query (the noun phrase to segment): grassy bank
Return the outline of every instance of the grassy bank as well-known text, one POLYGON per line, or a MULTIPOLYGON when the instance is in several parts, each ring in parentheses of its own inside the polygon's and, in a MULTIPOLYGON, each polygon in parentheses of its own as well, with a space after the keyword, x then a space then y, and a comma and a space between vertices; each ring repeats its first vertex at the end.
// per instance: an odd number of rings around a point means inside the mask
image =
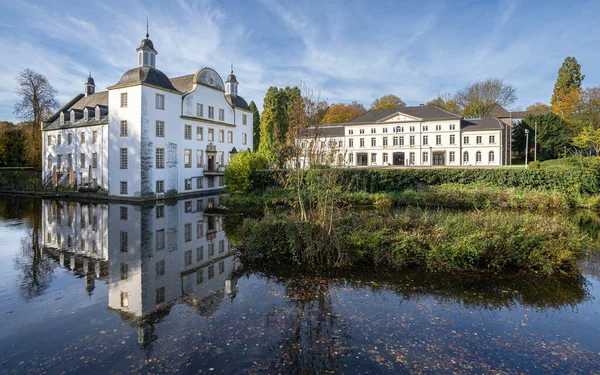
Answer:
POLYGON ((497 271, 520 270, 532 270, 550 274, 559 270, 572 269, 591 242, 588 236, 580 231, 572 222, 560 217, 549 218, 529 213, 487 211, 460 212, 429 211, 413 208, 386 215, 365 212, 349 213, 334 219, 332 223, 300 221, 292 214, 268 214, 263 218, 245 218, 231 239, 241 250, 242 262, 250 264, 257 262, 263 264, 302 264, 311 267, 349 267, 358 265, 377 268, 381 267, 395 269, 413 266, 424 267, 431 271, 477 270, 481 269, 497 271))

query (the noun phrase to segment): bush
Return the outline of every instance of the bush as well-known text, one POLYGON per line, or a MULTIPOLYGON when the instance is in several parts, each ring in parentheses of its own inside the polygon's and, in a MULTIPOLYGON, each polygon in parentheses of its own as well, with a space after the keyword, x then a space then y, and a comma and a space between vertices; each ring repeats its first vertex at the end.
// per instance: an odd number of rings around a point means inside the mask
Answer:
POLYGON ((251 174, 253 170, 266 168, 268 163, 265 157, 258 153, 247 150, 239 153, 234 156, 226 167, 224 178, 228 191, 233 193, 242 194, 248 192, 252 187, 251 174))
POLYGON ((537 170, 541 169, 541 165, 540 161, 536 161, 538 160, 528 163, 527 169, 537 170))

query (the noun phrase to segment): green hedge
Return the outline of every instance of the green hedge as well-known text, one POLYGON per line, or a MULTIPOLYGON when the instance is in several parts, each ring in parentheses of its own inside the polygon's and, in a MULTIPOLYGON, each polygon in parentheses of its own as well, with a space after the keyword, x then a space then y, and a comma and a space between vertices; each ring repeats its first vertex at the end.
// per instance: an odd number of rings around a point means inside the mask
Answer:
MULTIPOLYGON (((364 168, 366 169, 336 169, 323 173, 334 173, 338 176, 334 179, 342 186, 349 187, 351 191, 364 191, 369 193, 400 191, 409 188, 446 184, 482 184, 501 187, 510 187, 524 189, 537 189, 553 191, 593 194, 600 192, 599 173, 596 169, 548 170, 542 169, 537 170, 525 169, 381 169, 364 168)), ((269 170, 257 170, 252 173, 251 177, 254 191, 262 191, 269 187, 279 186, 283 174, 297 172, 269 170)))

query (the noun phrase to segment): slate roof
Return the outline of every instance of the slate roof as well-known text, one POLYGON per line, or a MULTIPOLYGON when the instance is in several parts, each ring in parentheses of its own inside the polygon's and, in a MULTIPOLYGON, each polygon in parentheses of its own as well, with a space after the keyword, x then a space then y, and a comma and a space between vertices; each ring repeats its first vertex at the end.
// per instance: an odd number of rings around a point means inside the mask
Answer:
POLYGON ((144 83, 169 90, 174 91, 179 91, 173 85, 167 76, 159 70, 148 66, 143 66, 132 69, 126 72, 122 77, 118 83, 108 88, 110 89, 144 83))
POLYGON ((465 119, 461 120, 461 129, 467 131, 477 131, 496 130, 500 130, 504 129, 504 123, 495 117, 489 116, 485 116, 477 119, 465 119))
POLYGON ((235 99, 235 107, 247 110, 249 110, 247 102, 240 96, 238 95, 234 95, 229 94, 225 95, 226 99, 230 105, 234 105, 234 101, 233 103, 234 97, 235 99))
POLYGON ((436 106, 415 106, 413 107, 396 108, 377 110, 371 110, 345 123, 346 124, 352 124, 373 123, 398 113, 402 113, 411 116, 428 120, 460 119, 461 115, 454 114, 446 111, 436 106))
POLYGON ((101 92, 95 93, 86 97, 83 97, 70 107, 69 109, 77 109, 82 110, 86 107, 94 107, 97 105, 108 106, 108 91, 103 91, 101 92))
POLYGON ((344 124, 323 124, 316 128, 312 127, 300 133, 300 137, 313 137, 316 135, 319 137, 344 137, 344 124))
POLYGON ((193 80, 194 74, 188 74, 190 75, 186 75, 178 77, 170 78, 170 80, 172 84, 178 91, 183 92, 189 92, 192 90, 193 86, 193 80))
MULTIPOLYGON (((83 126, 87 126, 103 124, 107 123, 108 119, 108 91, 95 93, 86 97, 84 94, 79 94, 66 104, 47 120, 43 130, 65 129, 83 126), (95 108, 98 104, 101 108, 101 115, 98 121, 94 117, 90 117, 86 122, 82 118, 78 118, 75 123, 67 122, 60 124, 60 112, 69 112, 72 110, 82 113, 85 107, 91 108, 95 108)), ((84 115, 76 116, 77 117, 81 117, 84 115)))
POLYGON ((503 107, 496 103, 493 105, 488 110, 484 116, 491 116, 500 118, 509 117, 510 115, 503 107))
POLYGON ((524 117, 527 115, 544 115, 550 111, 546 109, 542 110, 524 111, 516 111, 512 112, 506 111, 503 107, 496 103, 488 110, 484 116, 491 116, 501 118, 507 118, 511 117, 514 119, 519 119, 524 117))

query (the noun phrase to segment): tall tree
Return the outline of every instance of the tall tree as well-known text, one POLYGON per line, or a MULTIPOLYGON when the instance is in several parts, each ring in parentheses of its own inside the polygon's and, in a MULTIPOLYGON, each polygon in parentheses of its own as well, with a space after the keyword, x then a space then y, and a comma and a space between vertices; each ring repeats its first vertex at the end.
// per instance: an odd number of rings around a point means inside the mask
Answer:
POLYGON ((58 102, 56 98, 57 92, 48 81, 46 77, 30 69, 24 69, 16 78, 18 85, 16 93, 21 99, 14 105, 14 114, 19 118, 29 123, 27 127, 26 134, 27 139, 25 147, 27 160, 29 164, 37 168, 41 168, 42 150, 41 127, 41 122, 54 112, 59 106, 58 102))
POLYGON ((393 108, 399 108, 406 107, 406 103, 399 97, 395 95, 389 94, 391 95, 386 95, 379 98, 374 101, 371 106, 369 110, 375 110, 393 108))
POLYGON ((583 128, 591 126, 594 130, 600 128, 600 85, 587 87, 582 90, 579 96, 579 104, 577 112, 575 116, 579 128, 583 128))
POLYGON ((260 115, 257 107, 254 101, 251 101, 248 108, 253 114, 253 149, 254 151, 258 151, 260 142, 260 115))
POLYGON ((571 90, 580 88, 583 80, 585 76, 581 74, 581 67, 576 58, 574 57, 566 57, 559 70, 551 101, 552 106, 563 100, 563 96, 569 93, 571 90))
POLYGON ((513 133, 513 149, 518 150, 524 147, 525 143, 525 129, 529 130, 529 146, 534 149, 534 132, 537 122, 537 143, 538 159, 552 159, 557 158, 562 155, 571 148, 572 134, 567 125, 559 116, 554 113, 550 112, 546 114, 534 116, 528 114, 515 129, 513 133))
POLYGON ((455 97, 456 101, 462 110, 465 116, 482 116, 486 113, 488 109, 496 103, 504 107, 512 105, 517 100, 516 88, 500 79, 496 78, 489 78, 485 80, 471 84, 458 91, 455 97))
POLYGON ((331 105, 327 110, 321 122, 323 124, 336 124, 345 122, 350 120, 361 115, 366 111, 363 105, 357 102, 353 102, 349 104, 344 104, 340 103, 331 105))
POLYGON ((545 110, 549 110, 550 108, 551 107, 541 102, 537 102, 527 107, 527 111, 545 110))
POLYGON ((462 114, 462 110, 454 98, 451 94, 446 93, 439 95, 434 99, 426 103, 427 106, 436 106, 447 111, 451 113, 458 114, 462 114))
POLYGON ((282 154, 288 133, 289 121, 289 113, 297 98, 301 96, 299 87, 288 87, 279 89, 271 86, 268 90, 263 103, 263 111, 260 122, 260 137, 259 152, 263 154, 270 163, 274 163, 280 166, 284 163, 282 154))

